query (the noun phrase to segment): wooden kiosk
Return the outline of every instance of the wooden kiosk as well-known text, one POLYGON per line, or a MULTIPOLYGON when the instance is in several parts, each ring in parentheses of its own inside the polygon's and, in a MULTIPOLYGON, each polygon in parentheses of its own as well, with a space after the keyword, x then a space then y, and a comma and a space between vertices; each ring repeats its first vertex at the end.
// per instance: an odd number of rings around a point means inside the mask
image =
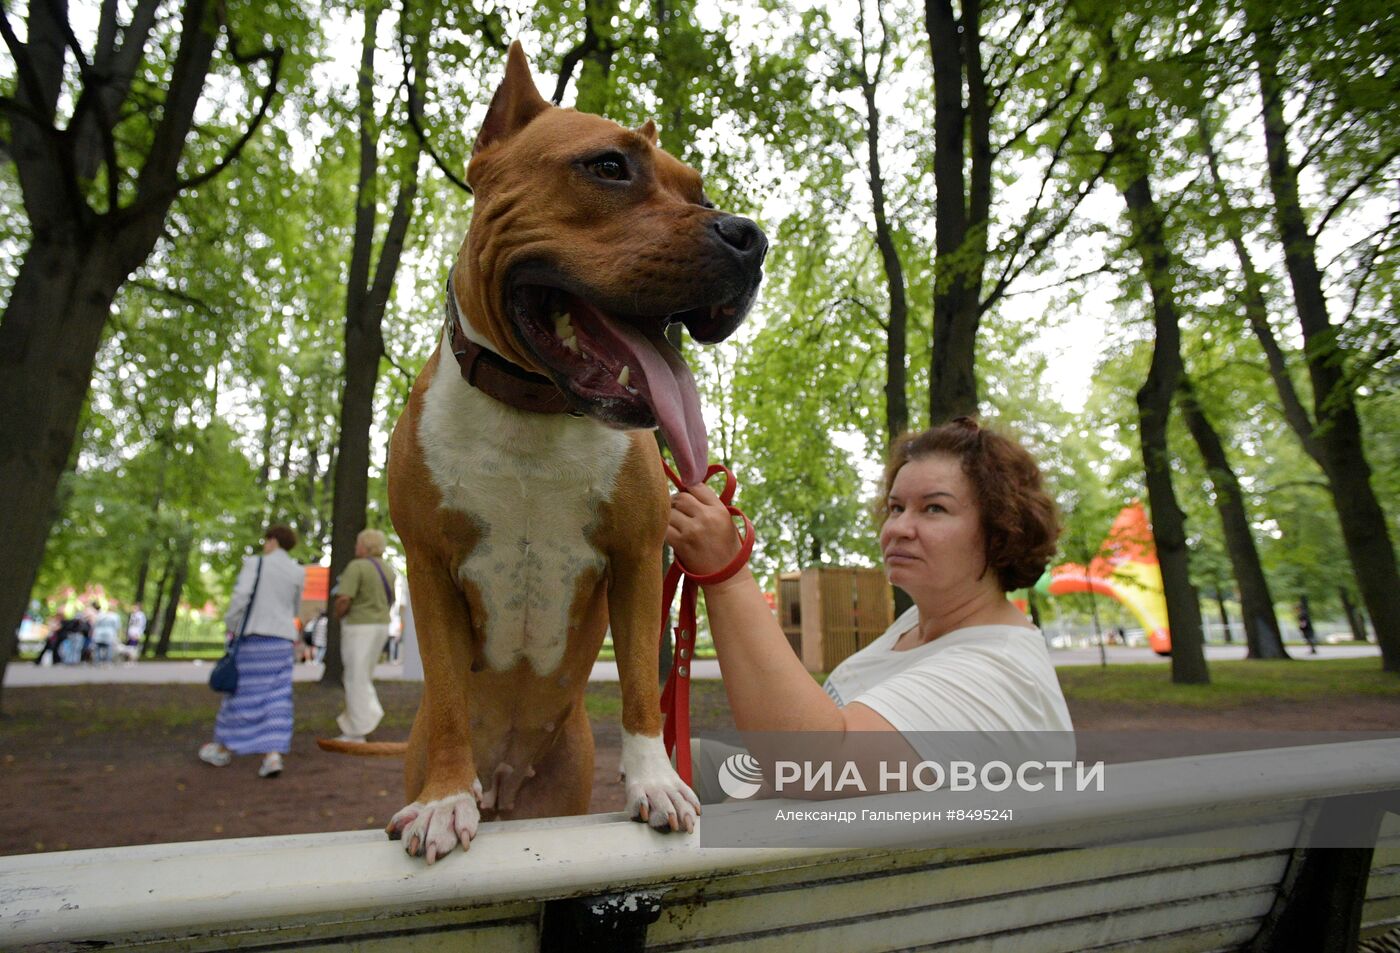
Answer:
POLYGON ((777 599, 780 624, 795 652, 810 672, 829 672, 842 661, 880 636, 893 621, 893 601, 890 587, 882 570, 870 568, 817 567, 779 575, 777 599))

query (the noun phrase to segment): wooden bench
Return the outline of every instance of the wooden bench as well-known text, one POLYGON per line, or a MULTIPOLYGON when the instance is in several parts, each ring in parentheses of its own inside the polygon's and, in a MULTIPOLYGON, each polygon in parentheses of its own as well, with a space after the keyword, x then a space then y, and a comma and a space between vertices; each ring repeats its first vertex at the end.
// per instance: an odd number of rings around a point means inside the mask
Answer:
POLYGON ((907 830, 883 844, 856 847, 731 849, 699 847, 695 837, 663 836, 616 815, 486 824, 470 851, 426 868, 374 831, 170 844, 0 858, 0 947, 57 950, 351 950, 363 953, 451 950, 685 950, 808 953, 925 948, 958 952, 1340 950, 1400 926, 1400 816, 1400 740, 1293 748, 1284 768, 1241 782, 1260 752, 1107 766, 1105 794, 1089 803, 1068 799, 1037 820, 1043 832, 1091 833, 1102 843, 1082 848, 1028 847, 991 827, 943 830, 935 843, 907 847, 907 830), (1331 817, 1376 824, 1374 848, 1319 850, 1307 845, 1331 817), (1220 846, 1201 846, 1201 831, 1218 831, 1220 846), (1198 832, 1179 833, 1184 820, 1198 832))

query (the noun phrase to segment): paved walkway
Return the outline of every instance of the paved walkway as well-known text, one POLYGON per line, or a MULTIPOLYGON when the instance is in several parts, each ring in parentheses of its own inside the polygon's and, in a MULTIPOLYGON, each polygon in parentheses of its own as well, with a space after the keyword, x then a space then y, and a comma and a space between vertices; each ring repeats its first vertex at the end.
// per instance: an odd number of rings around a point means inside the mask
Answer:
MULTIPOLYGON (((1379 645, 1347 643, 1338 645, 1319 645, 1317 655, 1310 655, 1306 645, 1286 645, 1290 657, 1298 660, 1379 657, 1379 645)), ((1167 664, 1171 659, 1156 654, 1147 648, 1135 648, 1116 646, 1105 646, 1108 664, 1156 663, 1167 664)), ((1100 665, 1099 648, 1052 649, 1051 657, 1055 666, 1100 665)), ((1230 645, 1207 645, 1205 651, 1206 661, 1244 660, 1247 648, 1239 643, 1230 645)))
MULTIPOLYGON (((195 684, 207 682, 212 666, 209 661, 144 661, 135 664, 34 666, 30 661, 12 661, 7 667, 4 681, 5 687, 116 683, 137 684, 186 683, 195 684)), ((322 678, 323 666, 319 662, 295 665, 294 682, 313 682, 322 678)), ((616 663, 600 660, 595 665, 590 677, 591 681, 618 681, 616 663)), ((697 660, 693 667, 693 678, 719 679, 719 663, 711 660, 697 660)), ((403 664, 381 664, 376 667, 374 677, 378 680, 401 680, 405 677, 403 664)))
MULTIPOLYGON (((13 661, 6 669, 4 684, 8 687, 113 683, 146 684, 207 682, 212 662, 197 661, 145 661, 135 664, 52 666, 36 666, 27 661, 13 661)), ((1289 653, 1298 660, 1373 657, 1380 655, 1378 645, 1320 645, 1316 656, 1308 654, 1306 647, 1289 646, 1289 653)), ((1158 656, 1149 649, 1108 646, 1106 652, 1109 664, 1140 663, 1166 664, 1169 659, 1158 656)), ((1051 656, 1056 666, 1098 665, 1100 661, 1098 648, 1053 650, 1051 656)), ((1207 661, 1244 659, 1245 649, 1243 645, 1211 645, 1206 648, 1207 661)), ((698 679, 716 679, 720 678, 719 663, 714 660, 694 660, 691 677, 698 679)), ((590 681, 618 681, 616 662, 599 660, 591 672, 590 681)), ((294 670, 294 681, 318 681, 324 668, 320 663, 298 664, 294 670)), ((376 667, 374 677, 379 680, 404 680, 403 664, 381 664, 376 667)))

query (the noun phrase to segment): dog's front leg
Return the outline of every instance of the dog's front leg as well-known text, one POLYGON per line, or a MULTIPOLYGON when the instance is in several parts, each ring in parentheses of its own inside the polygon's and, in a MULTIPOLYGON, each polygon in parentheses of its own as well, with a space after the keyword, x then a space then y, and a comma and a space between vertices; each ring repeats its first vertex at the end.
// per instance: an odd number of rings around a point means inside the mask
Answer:
POLYGON ((471 670, 473 648, 470 609, 453 576, 452 570, 432 553, 408 551, 411 583, 410 592, 424 675, 423 695, 411 737, 405 770, 408 804, 392 817, 386 829, 391 838, 401 838, 409 855, 424 856, 430 865, 460 843, 466 850, 478 829, 482 792, 470 740, 466 692, 471 670))
POLYGON ((608 592, 610 622, 622 696, 622 769, 625 776, 627 810, 634 820, 646 822, 658 830, 694 830, 700 809, 699 799, 673 768, 662 741, 657 669, 661 588, 659 547, 641 547, 642 551, 614 557, 612 577, 608 592))

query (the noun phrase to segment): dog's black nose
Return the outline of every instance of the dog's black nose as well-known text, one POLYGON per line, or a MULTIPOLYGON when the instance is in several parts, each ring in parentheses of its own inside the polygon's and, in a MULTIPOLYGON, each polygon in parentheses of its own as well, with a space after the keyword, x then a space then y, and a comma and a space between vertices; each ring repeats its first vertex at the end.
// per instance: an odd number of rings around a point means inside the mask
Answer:
POLYGON ((732 215, 725 215, 714 221, 714 227, 725 244, 734 250, 745 263, 755 267, 762 264, 768 247, 766 236, 756 223, 744 217, 732 215))

